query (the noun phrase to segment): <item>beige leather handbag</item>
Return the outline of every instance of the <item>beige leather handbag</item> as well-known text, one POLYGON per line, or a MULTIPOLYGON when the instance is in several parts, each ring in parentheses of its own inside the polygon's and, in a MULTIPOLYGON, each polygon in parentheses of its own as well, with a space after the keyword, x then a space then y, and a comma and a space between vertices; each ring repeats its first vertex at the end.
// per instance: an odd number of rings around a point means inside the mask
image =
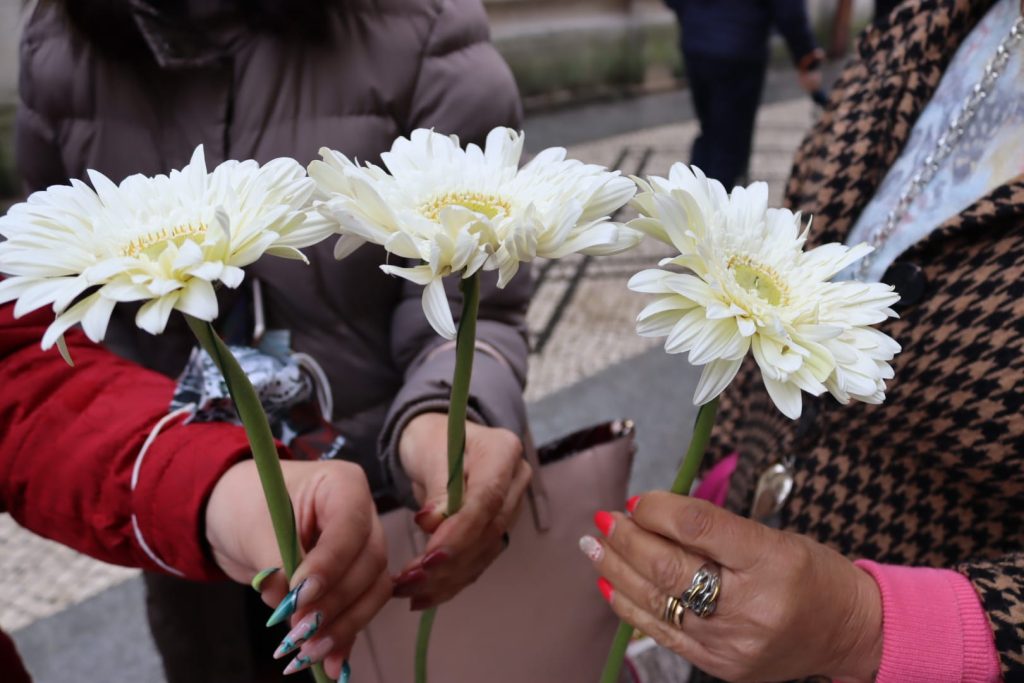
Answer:
MULTIPOLYGON (((596 587, 597 575, 577 547, 580 535, 593 532, 593 515, 597 510, 623 509, 634 450, 635 429, 631 422, 611 422, 574 433, 536 451, 530 450, 535 472, 528 501, 510 535, 510 546, 477 581, 439 609, 433 628, 428 671, 430 683, 596 683, 618 622, 596 587)), ((415 641, 420 613, 409 611, 408 600, 392 600, 360 636, 351 657, 354 679, 362 683, 412 683, 415 641)), ((390 570, 397 572, 424 548, 425 538, 412 521, 412 512, 403 509, 384 514, 383 521, 389 544, 390 570)))

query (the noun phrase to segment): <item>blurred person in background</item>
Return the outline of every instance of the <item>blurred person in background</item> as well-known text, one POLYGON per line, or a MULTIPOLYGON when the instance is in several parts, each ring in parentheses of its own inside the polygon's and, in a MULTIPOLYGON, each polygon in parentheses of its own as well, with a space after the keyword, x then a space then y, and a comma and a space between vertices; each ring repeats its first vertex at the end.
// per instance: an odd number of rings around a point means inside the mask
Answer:
POLYGON ((614 588, 611 601, 616 612, 703 670, 692 680, 775 681, 819 676, 853 682, 944 683, 1024 680, 1024 284, 1024 4, 1019 0, 908 0, 863 32, 856 55, 837 82, 829 106, 798 151, 787 190, 788 206, 814 218, 809 243, 869 243, 876 251, 841 276, 890 283, 901 296, 897 314, 878 327, 901 345, 884 403, 840 405, 829 397, 806 400, 800 420, 786 420, 773 405, 749 362, 723 394, 705 481, 729 481, 719 500, 725 509, 691 497, 652 493, 631 502, 632 516, 605 517, 605 553, 596 566, 614 588), (721 577, 715 612, 702 618, 687 609, 680 629, 663 619, 667 597, 681 595, 705 562, 721 577))
MULTIPOLYGON (((17 112, 16 153, 19 173, 30 191, 84 177, 86 169, 96 169, 117 182, 132 173, 157 174, 185 164, 197 144, 204 144, 209 166, 230 158, 266 161, 284 155, 308 165, 323 145, 360 160, 377 162, 395 138, 423 126, 481 144, 493 126, 519 127, 522 109, 511 73, 489 41, 487 19, 480 0, 348 0, 290 3, 283 0, 158 1, 154 0, 40 0, 21 38, 20 106, 17 112)), ((467 502, 462 512, 445 521, 441 513, 446 495, 446 408, 455 352, 430 329, 420 308, 420 288, 380 272, 384 252, 370 245, 338 263, 327 241, 307 252, 311 265, 275 259, 253 265, 241 290, 222 294, 223 332, 234 343, 252 344, 254 309, 263 309, 266 330, 284 330, 291 350, 308 354, 322 370, 333 396, 333 413, 311 444, 361 465, 381 509, 398 500, 424 509, 416 520, 433 536, 403 592, 418 610, 444 601, 475 578, 503 549, 502 534, 511 523, 529 479, 519 440, 527 423, 522 395, 528 353, 523 322, 530 285, 527 270, 501 291, 492 278, 484 278, 478 335, 480 342, 471 387, 467 502), (261 306, 253 304, 252 281, 261 282, 261 306)), ((192 583, 173 576, 147 573, 149 619, 170 683, 279 681, 281 665, 270 658, 283 632, 264 630, 265 609, 251 590, 232 585, 192 583)), ((133 306, 122 306, 114 313, 105 344, 116 353, 172 378, 180 375, 194 341, 180 317, 175 318, 158 339, 135 327, 133 306)), ((455 285, 449 293, 459 311, 455 285)))
POLYGON ((809 95, 820 91, 822 86, 821 66, 825 54, 816 44, 809 22, 804 0, 665 0, 677 16, 686 77, 701 129, 693 144, 690 163, 699 167, 708 175, 731 187, 746 178, 752 144, 756 115, 761 99, 767 69, 770 59, 770 40, 773 28, 782 34, 797 70, 801 86, 809 95))

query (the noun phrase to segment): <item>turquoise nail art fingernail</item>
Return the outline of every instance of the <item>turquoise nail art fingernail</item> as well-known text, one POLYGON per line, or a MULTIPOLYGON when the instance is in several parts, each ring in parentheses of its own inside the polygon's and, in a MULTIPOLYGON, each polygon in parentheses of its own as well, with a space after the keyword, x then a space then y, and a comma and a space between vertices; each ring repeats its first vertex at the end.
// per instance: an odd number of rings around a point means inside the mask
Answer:
POLYGON ((266 623, 267 628, 272 627, 284 621, 294 614, 297 608, 299 594, 307 580, 303 580, 300 584, 290 591, 276 608, 266 623))
POLYGON ((283 675, 289 675, 309 668, 313 663, 312 659, 305 655, 300 654, 293 659, 288 665, 283 672, 283 675))
POLYGON ((349 663, 346 659, 343 663, 340 675, 337 683, 348 683, 351 675, 351 668, 349 663))
POLYGON ((276 660, 294 651, 317 633, 322 623, 323 615, 321 611, 316 611, 303 618, 284 638, 273 655, 276 660))
POLYGON ((270 567, 262 570, 255 575, 251 582, 252 588, 258 593, 262 591, 262 584, 267 578, 280 570, 280 567, 270 567))

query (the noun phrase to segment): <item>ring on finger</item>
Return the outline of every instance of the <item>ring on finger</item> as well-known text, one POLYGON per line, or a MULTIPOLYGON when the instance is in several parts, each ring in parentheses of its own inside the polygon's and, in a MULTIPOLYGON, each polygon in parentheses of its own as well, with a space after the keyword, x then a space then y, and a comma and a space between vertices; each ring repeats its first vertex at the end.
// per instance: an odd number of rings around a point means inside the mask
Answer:
POLYGON ((718 568, 710 563, 704 563, 694 575, 690 586, 680 597, 681 602, 697 616, 701 618, 707 618, 714 613, 720 592, 721 580, 718 568))
POLYGON ((663 613, 663 620, 681 629, 686 606, 679 597, 669 596, 666 601, 665 609, 663 613))

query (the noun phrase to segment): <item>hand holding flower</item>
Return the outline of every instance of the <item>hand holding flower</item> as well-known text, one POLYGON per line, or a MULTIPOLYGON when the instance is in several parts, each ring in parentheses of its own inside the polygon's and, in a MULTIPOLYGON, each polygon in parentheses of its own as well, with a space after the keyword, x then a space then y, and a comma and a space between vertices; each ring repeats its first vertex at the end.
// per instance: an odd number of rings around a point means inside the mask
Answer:
POLYGON ((446 519, 448 471, 446 450, 447 414, 425 413, 413 419, 402 433, 399 445, 400 457, 406 472, 413 482, 414 494, 423 507, 415 519, 421 530, 432 535, 423 555, 413 560, 396 578, 395 595, 402 597, 411 597, 413 609, 427 608, 447 601, 479 577, 504 549, 504 535, 514 522, 531 478, 531 469, 522 456, 523 448, 519 438, 508 430, 467 423, 464 471, 466 486, 463 508, 446 519))
POLYGON ((819 674, 846 681, 871 681, 881 659, 882 627, 881 595, 873 579, 840 554, 802 535, 775 530, 729 512, 699 499, 656 491, 638 498, 631 516, 602 516, 604 540, 585 537, 580 543, 611 587, 610 604, 618 615, 709 674, 731 681, 791 680, 819 674), (698 569, 706 562, 718 563, 722 586, 714 614, 703 620, 687 609, 680 629, 661 619, 668 598, 684 593, 698 569))
MULTIPOLYGON (((289 670, 297 671, 322 660, 331 679, 335 681, 357 635, 392 595, 392 583, 386 571, 386 543, 363 470, 358 465, 337 461, 308 462, 286 461, 281 463, 288 492, 293 503, 300 542, 307 552, 289 584, 282 571, 268 575, 259 585, 264 602, 273 607, 284 605, 275 615, 282 620, 290 617, 293 628, 275 656, 293 655, 289 670)), ((206 510, 206 534, 216 562, 230 578, 247 584, 262 569, 280 564, 280 555, 253 461, 243 461, 228 470, 213 489, 206 510)))

